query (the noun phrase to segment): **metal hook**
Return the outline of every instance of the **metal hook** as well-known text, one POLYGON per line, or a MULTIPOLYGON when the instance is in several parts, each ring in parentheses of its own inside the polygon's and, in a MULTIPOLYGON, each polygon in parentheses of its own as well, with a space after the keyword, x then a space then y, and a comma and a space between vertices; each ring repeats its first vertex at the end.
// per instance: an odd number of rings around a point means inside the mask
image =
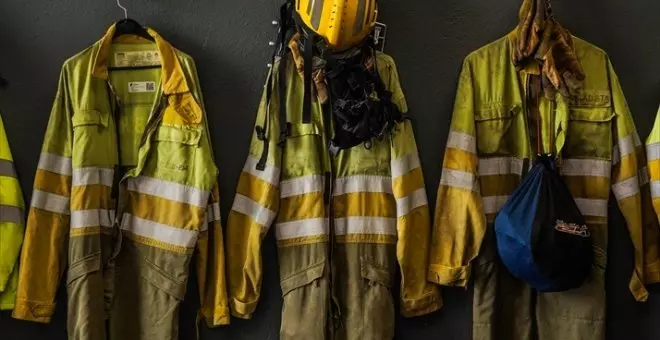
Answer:
POLYGON ((125 20, 127 20, 128 19, 127 8, 121 5, 120 1, 118 0, 116 0, 116 3, 118 7, 124 11, 125 20))

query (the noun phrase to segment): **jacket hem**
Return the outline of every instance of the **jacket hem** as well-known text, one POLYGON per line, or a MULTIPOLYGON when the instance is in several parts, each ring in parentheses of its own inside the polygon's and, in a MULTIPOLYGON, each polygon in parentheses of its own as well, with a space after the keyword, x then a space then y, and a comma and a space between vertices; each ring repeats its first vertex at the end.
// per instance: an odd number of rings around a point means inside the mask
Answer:
POLYGON ((468 265, 460 267, 452 268, 439 265, 431 265, 427 275, 427 280, 431 282, 439 285, 457 287, 467 287, 470 277, 471 265, 468 265))
POLYGON ((646 302, 648 298, 649 293, 639 275, 637 271, 635 271, 629 283, 629 288, 634 297, 636 301, 641 302, 646 302))
POLYGON ((230 320, 229 311, 227 308, 217 308, 213 309, 209 308, 203 308, 200 312, 201 316, 204 320, 207 327, 209 328, 213 328, 230 324, 230 320))
POLYGON ((424 315, 432 313, 442 308, 443 306, 443 302, 442 298, 437 290, 432 291, 434 292, 429 293, 422 297, 418 299, 412 300, 403 300, 401 307, 401 315, 407 318, 415 317, 424 315))
POLYGON ((238 318, 245 319, 251 319, 251 318, 256 306, 256 302, 246 303, 238 300, 234 297, 231 301, 231 315, 238 318))

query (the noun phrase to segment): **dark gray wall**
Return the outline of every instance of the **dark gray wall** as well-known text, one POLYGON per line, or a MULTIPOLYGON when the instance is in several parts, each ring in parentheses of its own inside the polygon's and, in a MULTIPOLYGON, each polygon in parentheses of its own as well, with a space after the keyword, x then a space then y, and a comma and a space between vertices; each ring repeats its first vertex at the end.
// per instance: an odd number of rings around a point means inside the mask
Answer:
MULTIPOLYGON (((276 34, 270 23, 277 12, 280 0, 155 0, 135 1, 123 0, 132 17, 156 29, 173 44, 196 59, 203 87, 220 176, 224 217, 231 203, 237 178, 244 161, 271 50, 267 43, 276 34)), ((387 50, 397 61, 415 124, 430 200, 434 203, 459 68, 467 53, 509 32, 515 24, 519 0, 380 0, 380 19, 388 24, 390 29, 387 50)), ((96 41, 110 24, 124 15, 111 0, 66 0, 50 1, 1 0, 0 5, 0 73, 10 81, 10 87, 0 91, 0 105, 25 194, 29 198, 52 99, 55 93, 60 66, 65 59, 96 41)), ((642 137, 648 136, 660 99, 660 2, 647 0, 554 0, 555 16, 575 34, 608 51, 618 72, 642 137)), ((646 304, 635 303, 627 288, 632 266, 632 249, 625 227, 617 213, 613 212, 608 277, 608 338, 613 339, 660 339, 660 294, 653 295, 646 304)), ((216 330, 203 330, 202 339, 277 339, 281 306, 273 238, 269 235, 264 252, 264 292, 256 314, 251 321, 232 320, 232 326, 216 330)), ((469 292, 458 289, 444 289, 445 308, 433 315, 410 320, 397 319, 397 339, 471 339, 471 300, 469 292)), ((65 339, 65 293, 61 291, 57 310, 52 324, 42 325, 12 320, 7 313, 0 313, 0 339, 65 339)), ((181 339, 194 339, 195 290, 191 282, 189 295, 181 311, 181 339)))

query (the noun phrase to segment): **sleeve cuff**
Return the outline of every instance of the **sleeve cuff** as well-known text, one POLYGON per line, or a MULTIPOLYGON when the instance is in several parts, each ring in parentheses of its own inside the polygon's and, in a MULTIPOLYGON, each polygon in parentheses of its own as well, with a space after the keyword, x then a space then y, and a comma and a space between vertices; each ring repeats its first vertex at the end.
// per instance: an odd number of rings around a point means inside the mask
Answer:
POLYGON ((656 261, 655 263, 645 266, 644 271, 645 284, 649 284, 660 283, 660 261, 656 261))
POLYGON ((220 326, 228 325, 230 322, 229 309, 226 307, 219 307, 214 309, 210 308, 201 308, 200 312, 208 328, 214 328, 220 326))
POLYGON ((431 282, 444 286, 461 287, 467 287, 470 278, 471 266, 469 263, 468 265, 454 268, 438 265, 430 265, 427 279, 431 282))
POLYGON ((257 302, 243 302, 235 298, 231 298, 231 315, 238 318, 243 319, 247 319, 245 320, 251 319, 253 313, 256 308, 257 302))
POLYGON ((629 288, 633 295, 636 301, 641 302, 646 302, 648 298, 649 293, 639 275, 637 271, 634 271, 631 279, 629 284, 629 288))
POLYGON ((43 323, 50 323, 55 308, 55 304, 51 303, 50 304, 27 301, 21 300, 17 300, 13 310, 12 317, 17 319, 36 322, 43 323))
POLYGON ((438 288, 434 286, 431 291, 416 299, 403 299, 401 306, 401 313, 404 317, 408 318, 430 314, 440 309, 443 305, 443 301, 438 288))

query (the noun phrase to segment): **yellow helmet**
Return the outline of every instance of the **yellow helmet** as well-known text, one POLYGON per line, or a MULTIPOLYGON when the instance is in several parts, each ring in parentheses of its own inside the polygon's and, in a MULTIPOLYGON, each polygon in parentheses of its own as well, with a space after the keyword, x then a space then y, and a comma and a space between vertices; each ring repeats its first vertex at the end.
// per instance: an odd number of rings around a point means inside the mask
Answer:
POLYGON ((376 0, 295 0, 295 10, 300 21, 309 29, 325 39, 330 49, 341 51, 345 50, 358 44, 371 33, 375 25, 377 18, 377 9, 376 0))

